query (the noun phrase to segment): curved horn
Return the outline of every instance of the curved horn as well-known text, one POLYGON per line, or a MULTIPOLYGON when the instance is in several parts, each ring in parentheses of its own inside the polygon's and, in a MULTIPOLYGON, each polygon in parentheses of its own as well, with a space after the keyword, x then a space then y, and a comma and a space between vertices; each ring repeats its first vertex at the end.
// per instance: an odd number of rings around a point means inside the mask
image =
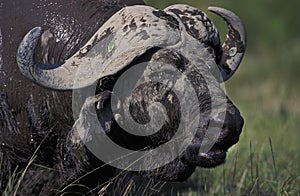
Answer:
MULTIPOLYGON (((35 27, 27 33, 21 42, 18 48, 17 57, 17 62, 19 66, 20 72, 24 75, 29 79, 43 86, 47 86, 49 82, 53 82, 52 83, 51 87, 55 87, 64 84, 52 78, 56 75, 53 69, 60 67, 63 63, 59 64, 49 65, 37 64, 35 61, 35 49, 39 41, 43 31, 41 27, 35 27), (51 73, 51 75, 48 74, 51 73)), ((63 70, 59 69, 63 72, 59 74, 64 76, 65 77, 70 77, 71 74, 74 69, 74 68, 71 70, 63 70)))
POLYGON ((166 17, 165 13, 148 6, 130 6, 122 9, 115 14, 101 26, 91 39, 77 52, 70 58, 58 65, 47 65, 39 64, 34 60, 35 50, 42 32, 41 27, 37 27, 31 30, 23 39, 18 49, 17 60, 20 70, 25 76, 38 84, 52 89, 65 90, 75 89, 85 87, 93 84, 100 78, 114 74, 129 64, 137 57, 141 55, 151 48, 156 47, 171 46, 177 44, 181 38, 179 28, 176 19, 166 17))
POLYGON ((235 72, 238 68, 244 55, 246 47, 246 40, 247 42, 246 34, 246 30, 242 22, 239 17, 232 12, 228 10, 222 8, 216 7, 209 7, 208 9, 212 12, 218 15, 224 19, 227 23, 228 27, 228 32, 227 37, 222 47, 223 47, 223 51, 220 63, 220 70, 224 81, 228 80, 235 72))

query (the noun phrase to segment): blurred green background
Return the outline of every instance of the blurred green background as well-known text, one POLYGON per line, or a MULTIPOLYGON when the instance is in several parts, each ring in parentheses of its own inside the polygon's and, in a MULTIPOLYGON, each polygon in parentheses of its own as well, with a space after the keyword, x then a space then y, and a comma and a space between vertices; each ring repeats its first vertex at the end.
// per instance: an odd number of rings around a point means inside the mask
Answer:
POLYGON ((223 41, 227 32, 225 23, 217 16, 207 10, 207 6, 219 6, 234 11, 243 21, 247 29, 248 37, 248 45, 246 55, 238 71, 225 85, 229 96, 239 108, 245 120, 245 125, 239 143, 230 149, 226 165, 212 169, 200 169, 183 185, 174 185, 174 187, 184 187, 180 190, 176 193, 191 195, 259 195, 300 195, 300 136, 299 132, 300 124, 300 23, 298 15, 300 4, 299 0, 284 1, 280 0, 259 0, 245 1, 223 0, 166 0, 162 1, 154 0, 146 0, 148 4, 158 8, 163 8, 171 4, 180 3, 192 5, 207 13, 215 23, 220 32, 223 41))

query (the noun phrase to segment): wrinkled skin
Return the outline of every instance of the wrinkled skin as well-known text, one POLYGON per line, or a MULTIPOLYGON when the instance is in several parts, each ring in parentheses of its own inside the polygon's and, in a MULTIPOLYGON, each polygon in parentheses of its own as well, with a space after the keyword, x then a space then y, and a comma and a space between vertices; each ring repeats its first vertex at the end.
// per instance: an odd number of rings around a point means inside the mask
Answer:
MULTIPOLYGON (((43 26, 45 38, 49 37, 49 28, 54 37, 45 42, 41 41, 37 49, 37 61, 47 64, 59 63, 73 55, 95 32, 110 16, 125 5, 138 4, 144 4, 137 1, 123 2, 103 8, 97 1, 66 1, 66 5, 50 4, 44 7, 38 2, 33 2, 34 12, 30 5, 17 1, 4 3, 3 10, 12 7, 15 11, 3 12, 5 17, 1 24, 3 39, 3 65, 1 69, 1 108, 0 112, 1 128, 0 140, 2 144, 1 149, 7 162, 3 162, 6 171, 13 170, 16 165, 26 165, 37 147, 42 142, 35 162, 57 170, 53 171, 37 167, 31 167, 21 187, 25 190, 31 188, 33 192, 47 192, 52 189, 60 187, 63 183, 69 183, 104 163, 95 157, 86 149, 81 141, 76 143, 76 128, 71 109, 71 92, 65 92, 48 90, 32 83, 24 78, 18 70, 15 60, 15 52, 22 37, 34 26, 43 26), (41 179, 37 186, 30 181, 33 179, 41 179), (45 183, 47 184, 42 188, 40 186, 45 183), (11 40, 10 44, 5 40, 11 40)), ((224 124, 220 135, 214 147, 205 155, 198 156, 199 146, 209 124, 219 124, 218 114, 213 114, 214 118, 209 118, 210 106, 210 96, 204 80, 201 74, 190 74, 190 79, 195 87, 196 93, 200 103, 200 112, 204 116, 199 125, 199 129, 192 143, 182 155, 167 165, 155 171, 140 172, 145 176, 167 181, 183 181, 191 175, 196 166, 207 167, 214 167, 224 162, 227 149, 238 141, 243 124, 243 120, 238 110, 226 96, 227 109, 224 124)), ((94 103, 100 102, 102 106, 96 110, 102 125, 109 124, 105 130, 106 134, 120 145, 137 150, 142 148, 158 146, 162 142, 172 137, 178 118, 175 114, 168 117, 172 123, 168 128, 161 130, 159 134, 152 137, 137 138, 128 134, 118 126, 114 118, 110 113, 110 95, 113 85, 122 72, 122 71, 107 80, 106 84, 101 86, 96 93, 98 99, 94 103)), ((202 74, 209 75, 214 91, 224 95, 216 76, 203 64, 198 65, 188 64, 188 60, 172 50, 160 50, 156 49, 148 51, 130 64, 125 69, 138 63, 153 59, 157 62, 164 64, 169 63, 175 67, 187 70, 193 70, 194 66, 204 67, 202 74)), ((176 99, 168 103, 168 93, 157 97, 152 94, 162 94, 163 86, 154 93, 151 86, 144 86, 134 95, 131 103, 135 106, 131 111, 137 122, 144 122, 146 114, 141 112, 141 108, 145 107, 142 103, 156 101, 165 103, 168 114, 176 113, 176 99), (145 95, 141 102, 141 94, 145 95)), ((80 183, 93 187, 114 175, 115 170, 107 166, 82 179, 80 183)), ((212 63, 223 61, 219 42, 206 42, 203 49, 208 51, 206 61, 212 63), (214 54, 210 57, 211 49, 214 54)), ((81 118, 75 122, 87 119, 82 108, 81 118)), ((8 177, 2 174, 1 180, 5 183, 8 177)), ((192 36, 196 37, 191 30, 192 36)), ((172 10, 179 16, 177 12, 172 10)))

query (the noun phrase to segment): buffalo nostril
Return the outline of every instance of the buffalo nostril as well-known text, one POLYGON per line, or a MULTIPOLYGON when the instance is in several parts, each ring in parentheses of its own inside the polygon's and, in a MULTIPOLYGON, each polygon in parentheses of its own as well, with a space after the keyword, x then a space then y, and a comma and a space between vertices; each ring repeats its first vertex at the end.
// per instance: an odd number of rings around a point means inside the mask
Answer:
POLYGON ((234 108, 234 112, 232 113, 226 113, 225 122, 225 124, 223 125, 227 126, 228 130, 231 134, 240 135, 241 132, 244 124, 244 120, 242 116, 240 114, 239 110, 236 108, 234 108))
POLYGON ((218 117, 210 119, 209 123, 209 127, 211 127, 207 130, 211 130, 219 129, 220 131, 218 137, 217 142, 221 149, 227 149, 233 145, 233 144, 237 143, 244 124, 244 120, 240 114, 239 110, 234 106, 230 104, 223 119, 219 118, 220 114, 218 117))
POLYGON ((211 128, 217 128, 222 129, 222 131, 221 135, 225 136, 226 135, 240 135, 241 132, 244 124, 244 120, 242 116, 240 114, 239 110, 233 106, 230 110, 226 111, 225 117, 224 119, 218 118, 214 118, 210 119, 209 124, 208 126, 211 128))
POLYGON ((226 114, 224 126, 221 133, 220 138, 220 143, 226 148, 228 148, 234 144, 238 142, 239 138, 240 135, 243 127, 244 121, 238 110, 235 107, 234 109, 234 113, 227 112, 226 114))
POLYGON ((236 123, 237 121, 237 125, 235 126, 237 126, 237 130, 239 134, 241 134, 244 123, 244 121, 243 117, 239 114, 235 116, 237 116, 236 119, 237 117, 236 123))

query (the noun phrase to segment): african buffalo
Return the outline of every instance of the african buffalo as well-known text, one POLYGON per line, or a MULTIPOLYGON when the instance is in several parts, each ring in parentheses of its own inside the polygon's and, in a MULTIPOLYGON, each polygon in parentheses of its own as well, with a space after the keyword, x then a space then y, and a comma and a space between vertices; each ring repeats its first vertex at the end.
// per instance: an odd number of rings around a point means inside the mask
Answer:
MULTIPOLYGON (((132 166, 132 160, 122 162, 120 166, 106 162, 112 157, 118 158, 118 152, 105 153, 108 138, 123 148, 138 151, 154 150, 176 137, 180 143, 177 147, 169 146, 168 150, 141 160, 139 167, 147 166, 147 169, 132 169, 134 173, 147 177, 167 181, 184 181, 193 173, 196 166, 205 167, 213 167, 225 162, 227 149, 237 142, 243 126, 243 119, 238 110, 220 87, 220 83, 230 78, 237 69, 242 59, 246 45, 246 35, 244 27, 239 18, 230 11, 220 8, 210 7, 211 11, 219 15, 227 22, 229 30, 225 44, 221 45, 218 32, 211 20, 201 11, 188 5, 173 5, 161 11, 145 5, 143 1, 134 0, 116 1, 73 0, 65 1, 32 0, 28 1, 15 0, 1 3, 2 65, 1 63, 0 131, 1 154, 3 159, 0 183, 3 191, 12 172, 26 168, 26 173, 20 185, 20 191, 25 194, 52 194, 70 190, 63 187, 75 182, 83 185, 89 189, 72 190, 85 193, 97 191, 102 183, 132 166), (124 127, 129 120, 123 108, 128 108, 134 121, 145 126, 154 119, 156 124, 163 118, 159 131, 153 134, 130 134, 124 127), (120 87, 122 96, 128 92, 128 81, 136 77, 146 82, 133 89, 129 102, 116 95, 116 86, 120 87), (175 136, 181 128, 181 120, 188 118, 182 135, 192 137, 187 146, 185 137, 175 136), (164 115, 160 115, 160 105, 150 111, 149 107, 157 102, 165 106, 164 115), (173 91, 176 81, 189 81, 188 86, 180 82, 177 90, 173 91), (163 83, 171 77, 174 84, 170 86, 163 83), (174 153, 176 147, 185 149, 178 154, 174 153), (212 136, 213 146, 206 138, 207 134, 212 136), (207 142, 210 149, 200 150, 207 142), (98 150, 104 153, 106 157, 99 157, 98 150), (26 167, 34 156, 33 164, 26 167), (194 132, 189 132, 188 128, 195 128, 194 132), (155 165, 166 160, 166 164, 155 165), (155 76, 157 72, 166 74, 155 76), (154 82, 153 77, 161 82, 154 82)), ((148 132, 147 127, 141 131, 148 132)))

